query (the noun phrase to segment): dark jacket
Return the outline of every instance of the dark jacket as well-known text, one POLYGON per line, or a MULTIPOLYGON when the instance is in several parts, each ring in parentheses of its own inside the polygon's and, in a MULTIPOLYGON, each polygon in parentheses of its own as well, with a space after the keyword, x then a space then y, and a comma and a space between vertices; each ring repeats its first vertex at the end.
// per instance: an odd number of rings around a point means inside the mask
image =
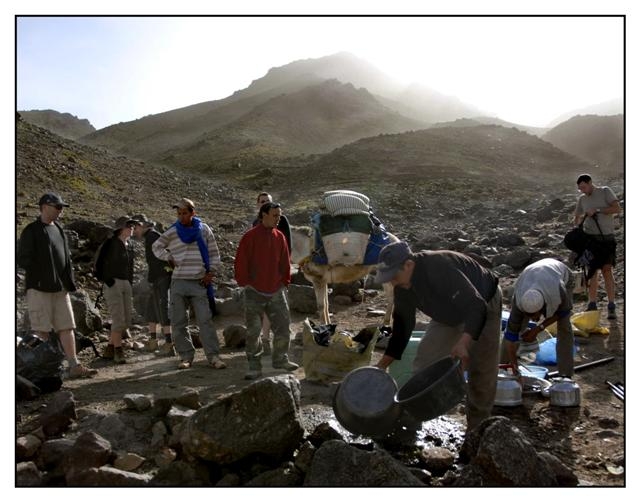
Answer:
POLYGON ((160 233, 154 229, 151 229, 144 234, 145 255, 148 266, 148 281, 152 283, 156 282, 160 279, 167 277, 171 278, 172 272, 165 269, 169 266, 168 261, 161 260, 155 256, 152 250, 153 243, 160 237, 160 233))
POLYGON ((134 252, 132 244, 128 242, 126 244, 115 235, 105 241, 100 250, 95 266, 98 278, 110 287, 114 284, 115 279, 127 280, 131 283, 133 282, 134 258, 134 252))
POLYGON ((47 226, 39 218, 24 228, 19 240, 17 258, 18 266, 26 270, 26 289, 34 289, 44 292, 58 292, 64 290, 71 292, 76 290, 68 242, 62 227, 56 221, 54 224, 61 234, 64 250, 65 263, 62 271, 57 270, 54 262, 52 246, 47 230, 47 226))
POLYGON ((498 286, 498 279, 489 269, 485 268, 472 258, 456 251, 422 251, 413 254, 412 259, 416 262, 411 281, 412 285, 410 289, 395 287, 394 294, 393 331, 385 353, 398 360, 405 349, 415 325, 416 308, 436 321, 451 326, 464 325, 464 331, 470 333, 474 341, 478 339, 486 321, 487 309, 487 302, 494 296, 498 286))

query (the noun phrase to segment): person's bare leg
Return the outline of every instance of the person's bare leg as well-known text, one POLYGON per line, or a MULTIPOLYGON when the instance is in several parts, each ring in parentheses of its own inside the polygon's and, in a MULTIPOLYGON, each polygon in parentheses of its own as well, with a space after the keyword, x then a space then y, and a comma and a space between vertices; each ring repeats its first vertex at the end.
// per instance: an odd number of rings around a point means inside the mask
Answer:
POLYGON ((605 288, 609 302, 615 302, 615 283, 613 275, 613 267, 609 264, 603 266, 602 270, 602 274, 604 281, 605 288))
POLYGON ((599 269, 589 281, 588 294, 588 299, 589 303, 597 304, 597 293, 599 282, 599 269))

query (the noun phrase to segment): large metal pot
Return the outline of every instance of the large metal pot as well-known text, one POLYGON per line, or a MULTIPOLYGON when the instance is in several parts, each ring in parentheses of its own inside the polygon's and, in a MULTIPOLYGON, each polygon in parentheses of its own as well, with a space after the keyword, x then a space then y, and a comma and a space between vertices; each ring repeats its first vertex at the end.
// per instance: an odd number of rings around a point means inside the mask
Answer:
POLYGON ((401 408, 417 419, 424 421, 430 420, 445 413, 462 401, 466 392, 466 387, 460 360, 446 357, 416 373, 406 384, 401 387, 396 396, 396 400, 401 408))
POLYGON ((498 406, 517 406, 522 404, 522 388, 516 376, 505 373, 499 373, 496 386, 496 394, 494 404, 498 406))
POLYGON ((580 389, 577 383, 567 377, 554 379, 552 384, 548 391, 551 405, 561 407, 574 407, 580 405, 580 389))
POLYGON ((338 422, 351 433, 373 437, 383 437, 392 431, 401 411, 394 399, 397 391, 397 385, 395 381, 387 372, 376 367, 369 366, 355 369, 347 374, 337 388, 333 400, 333 409, 338 422))

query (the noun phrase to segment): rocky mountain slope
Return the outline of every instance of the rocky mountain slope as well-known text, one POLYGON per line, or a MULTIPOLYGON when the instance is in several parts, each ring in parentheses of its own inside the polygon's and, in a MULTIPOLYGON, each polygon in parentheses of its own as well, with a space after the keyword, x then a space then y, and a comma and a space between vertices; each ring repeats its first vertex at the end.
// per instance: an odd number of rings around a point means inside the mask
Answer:
POLYGON ((105 147, 133 158, 163 161, 177 168, 184 159, 181 152, 189 151, 189 160, 199 165, 223 162, 238 156, 260 157, 268 160, 293 154, 324 152, 359 138, 380 133, 390 133, 426 127, 430 122, 480 114, 476 108, 422 86, 411 86, 405 89, 366 61, 344 52, 321 58, 296 61, 270 70, 266 75, 252 82, 250 86, 224 99, 197 104, 179 109, 144 117, 134 121, 112 125, 84 137, 82 141, 91 145, 105 147), (324 98, 318 96, 318 85, 328 80, 350 85, 352 99, 348 99, 347 86, 342 89, 334 82, 326 84, 324 98), (348 126, 343 123, 346 111, 355 111, 348 126), (291 137, 291 133, 306 134, 308 138, 291 137), (317 114, 320 103, 327 107, 317 114), (307 111, 297 110, 301 103, 307 111), (371 94, 364 100, 363 93, 371 94))
POLYGON ((572 117, 579 115, 598 115, 603 116, 623 114, 624 113, 625 105, 623 98, 616 98, 577 109, 570 110, 558 116, 547 125, 547 128, 552 128, 568 120, 572 117))
POLYGON ((551 143, 561 149, 598 166, 608 172, 615 172, 624 168, 624 116, 620 114, 607 116, 591 115, 581 115, 575 116, 551 129, 543 135, 542 139, 551 143))
POLYGON ((17 154, 16 159, 16 224, 18 232, 38 214, 37 202, 42 193, 52 190, 60 193, 71 206, 64 218, 82 218, 109 225, 120 215, 142 213, 159 222, 173 221, 174 213, 170 206, 181 197, 190 197, 199 202, 199 209, 206 214, 219 214, 220 221, 228 221, 231 215, 243 212, 253 195, 245 197, 234 188, 221 182, 202 178, 197 175, 139 161, 64 139, 46 130, 19 120, 16 125, 17 154))
POLYGON ((203 134, 195 141, 167 151, 154 159, 173 165, 182 165, 197 169, 218 167, 253 160, 264 163, 299 155, 323 153, 361 138, 384 133, 393 133, 422 128, 427 125, 405 117, 382 105, 364 88, 356 89, 352 84, 343 84, 335 80, 328 80, 320 84, 307 87, 297 92, 280 95, 256 107, 238 119, 207 134, 203 134))
POLYGON ((33 124, 49 130, 62 137, 75 140, 96 130, 87 119, 81 119, 69 113, 63 113, 53 110, 27 110, 19 112, 23 119, 33 124))
POLYGON ((515 128, 528 133, 538 136, 542 136, 549 129, 513 123, 494 117, 473 116, 475 117, 457 119, 453 121, 436 123, 431 127, 467 127, 481 125, 498 125, 509 128, 515 128))

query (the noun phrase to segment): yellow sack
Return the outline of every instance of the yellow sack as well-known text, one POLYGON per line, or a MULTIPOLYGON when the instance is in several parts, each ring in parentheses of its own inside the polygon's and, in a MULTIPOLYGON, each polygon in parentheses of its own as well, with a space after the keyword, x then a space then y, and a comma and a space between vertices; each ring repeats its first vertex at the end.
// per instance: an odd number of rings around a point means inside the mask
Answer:
MULTIPOLYGON (((598 334, 608 336, 609 332, 608 328, 599 327, 600 312, 596 310, 594 311, 588 311, 577 313, 571 316, 571 322, 574 335, 589 337, 590 333, 598 334)), ((547 327, 547 330, 555 336, 557 336, 557 322, 547 327)))
POLYGON ((592 311, 588 311, 577 313, 571 316, 571 322, 574 326, 583 331, 589 332, 595 329, 599 326, 600 313, 597 309, 592 311))

